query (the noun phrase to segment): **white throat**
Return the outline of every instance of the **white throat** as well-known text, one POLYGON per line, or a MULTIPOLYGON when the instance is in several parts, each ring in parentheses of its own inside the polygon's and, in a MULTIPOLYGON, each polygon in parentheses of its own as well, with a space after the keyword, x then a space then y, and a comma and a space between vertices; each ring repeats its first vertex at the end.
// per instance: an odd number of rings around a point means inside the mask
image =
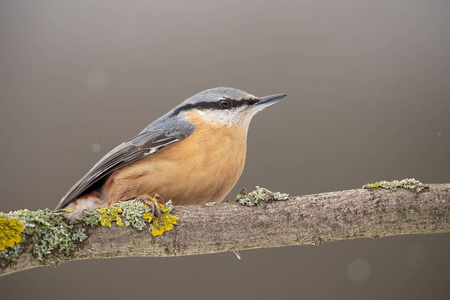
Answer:
POLYGON ((243 107, 241 108, 235 108, 231 110, 198 110, 199 114, 205 121, 218 124, 229 127, 239 124, 248 129, 252 117, 258 112, 247 107, 243 107))

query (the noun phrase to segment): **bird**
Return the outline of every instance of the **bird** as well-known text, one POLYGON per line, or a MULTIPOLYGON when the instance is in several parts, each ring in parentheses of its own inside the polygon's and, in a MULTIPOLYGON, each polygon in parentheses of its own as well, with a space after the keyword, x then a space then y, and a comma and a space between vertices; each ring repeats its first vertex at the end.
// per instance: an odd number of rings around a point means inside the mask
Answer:
POLYGON ((67 208, 77 210, 93 209, 103 207, 111 207, 119 202, 138 199, 156 203, 170 199, 174 205, 200 205, 211 202, 219 203, 230 192, 243 172, 246 157, 247 137, 250 122, 256 113, 280 101, 287 94, 278 94, 262 97, 258 97, 238 89, 225 87, 217 87, 200 92, 189 98, 143 129, 139 134, 117 146, 97 162, 64 196, 55 209, 67 208))

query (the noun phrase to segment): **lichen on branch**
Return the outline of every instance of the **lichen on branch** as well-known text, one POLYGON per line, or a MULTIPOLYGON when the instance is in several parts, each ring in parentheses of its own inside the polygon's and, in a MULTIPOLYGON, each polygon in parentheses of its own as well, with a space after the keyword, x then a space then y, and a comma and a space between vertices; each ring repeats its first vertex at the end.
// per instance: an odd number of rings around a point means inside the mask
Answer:
POLYGON ((6 274, 43 265, 52 265, 71 260, 95 258, 126 257, 153 257, 178 256, 293 245, 318 244, 325 242, 365 237, 372 238, 406 234, 450 233, 450 184, 409 184, 400 181, 387 184, 380 182, 367 188, 291 197, 261 189, 249 193, 243 204, 236 202, 197 206, 176 206, 175 217, 168 206, 161 209, 161 225, 158 217, 153 216, 151 209, 140 202, 124 202, 118 205, 111 214, 107 213, 111 227, 100 225, 103 214, 94 210, 77 212, 41 210, 36 212, 20 211, 2 215, 21 222, 24 230, 20 235, 20 242, 0 252, 0 274, 6 274), (125 224, 117 227, 117 222, 125 224), (246 202, 254 204, 249 207, 246 202))
POLYGON ((257 186, 255 190, 249 193, 248 194, 244 188, 236 197, 236 201, 243 205, 252 206, 258 205, 262 202, 267 203, 273 201, 286 201, 289 197, 288 193, 273 192, 265 188, 257 186))
POLYGON ((19 255, 28 248, 33 255, 41 262, 57 263, 70 257, 70 253, 77 248, 76 244, 87 239, 84 228, 75 227, 63 214, 67 212, 63 210, 55 212, 47 209, 37 211, 21 210, 7 214, 6 217, 19 223, 23 226, 23 230, 20 234, 19 242, 11 247, 9 247, 0 252, 0 263, 2 267, 15 263, 19 255))
POLYGON ((0 214, 0 266, 4 268, 17 262, 20 255, 28 249, 41 263, 57 264, 70 259, 74 251, 78 249, 88 237, 87 227, 94 228, 99 226, 111 228, 114 223, 118 226, 130 226, 142 230, 150 223, 149 227, 152 235, 160 235, 167 231, 172 230, 178 218, 170 214, 172 208, 171 204, 160 206, 161 216, 161 225, 158 218, 152 218, 151 208, 147 205, 133 200, 117 204, 111 208, 100 208, 96 210, 88 210, 83 213, 81 219, 75 222, 71 220, 72 209, 63 209, 58 211, 44 210, 33 211, 21 210, 7 214, 0 214), (126 219, 123 223, 121 216, 126 219))
POLYGON ((381 181, 369 184, 365 184, 362 188, 365 189, 369 189, 380 188, 394 190, 400 188, 402 188, 419 192, 426 188, 424 184, 420 182, 420 181, 413 178, 409 179, 407 177, 407 179, 388 181, 381 181))

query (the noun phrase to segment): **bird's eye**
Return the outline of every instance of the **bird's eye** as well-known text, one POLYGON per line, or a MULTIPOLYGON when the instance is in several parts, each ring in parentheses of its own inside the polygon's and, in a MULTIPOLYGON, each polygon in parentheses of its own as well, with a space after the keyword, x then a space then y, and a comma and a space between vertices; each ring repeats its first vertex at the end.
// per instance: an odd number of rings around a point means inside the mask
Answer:
POLYGON ((222 100, 219 102, 221 107, 224 109, 229 109, 232 105, 231 101, 227 100, 222 100))

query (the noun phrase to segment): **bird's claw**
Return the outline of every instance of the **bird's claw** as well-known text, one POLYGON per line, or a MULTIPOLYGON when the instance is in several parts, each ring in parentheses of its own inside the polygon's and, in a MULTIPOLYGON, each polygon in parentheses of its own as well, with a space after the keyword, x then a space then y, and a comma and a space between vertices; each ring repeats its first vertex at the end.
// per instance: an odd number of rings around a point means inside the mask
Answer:
POLYGON ((153 197, 147 194, 144 194, 137 197, 136 196, 136 200, 141 202, 151 207, 152 211, 152 218, 156 217, 155 216, 155 211, 159 221, 158 224, 160 227, 161 223, 161 210, 160 205, 161 203, 157 200, 161 201, 163 205, 165 205, 165 201, 164 200, 160 195, 156 194, 153 197))

